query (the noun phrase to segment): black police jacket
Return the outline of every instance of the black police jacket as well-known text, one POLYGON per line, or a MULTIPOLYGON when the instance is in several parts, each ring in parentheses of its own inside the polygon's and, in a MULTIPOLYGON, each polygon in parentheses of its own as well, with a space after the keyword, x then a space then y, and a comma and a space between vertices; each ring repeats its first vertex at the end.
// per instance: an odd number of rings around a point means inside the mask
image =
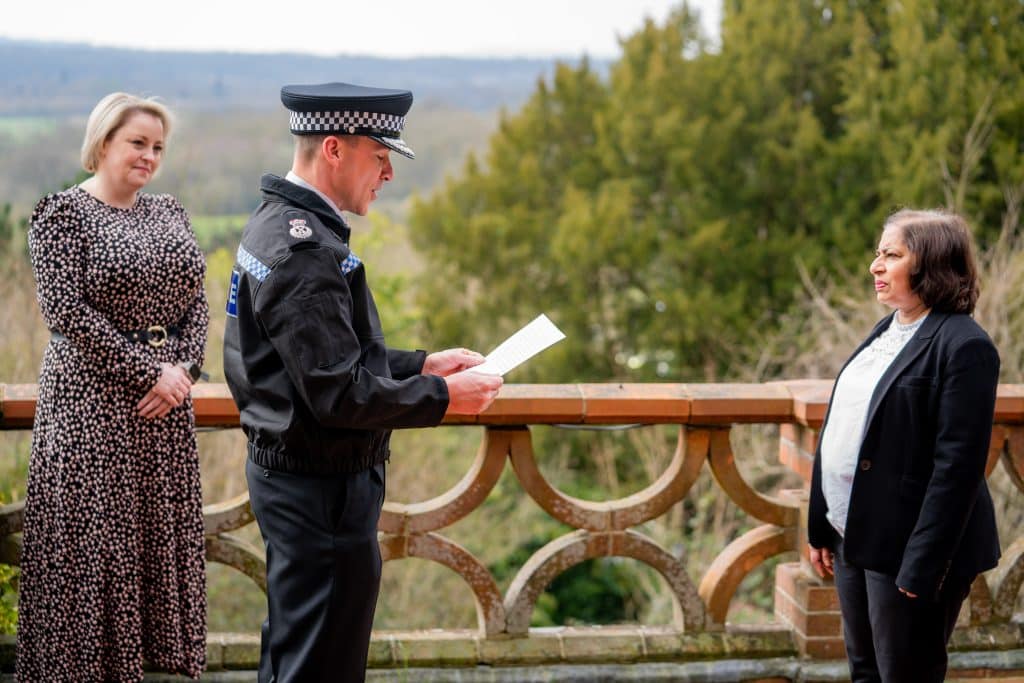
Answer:
POLYGON ((241 414, 241 425, 248 439, 248 454, 255 464, 272 469, 305 474, 359 472, 388 459, 390 430, 397 428, 435 426, 441 422, 448 405, 447 385, 441 377, 420 375, 426 353, 389 349, 385 344, 378 315, 362 263, 348 247, 349 229, 337 213, 313 192, 269 173, 261 179, 262 202, 249 219, 239 246, 227 304, 228 315, 224 339, 224 365, 227 382, 241 414))

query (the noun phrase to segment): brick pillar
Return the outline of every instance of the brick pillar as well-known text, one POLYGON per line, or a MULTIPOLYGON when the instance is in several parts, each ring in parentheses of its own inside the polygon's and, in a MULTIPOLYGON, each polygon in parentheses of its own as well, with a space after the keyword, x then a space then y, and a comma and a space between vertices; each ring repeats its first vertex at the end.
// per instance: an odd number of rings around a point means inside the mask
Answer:
POLYGON ((845 652, 837 592, 831 579, 822 579, 814 572, 807 558, 807 509, 808 493, 804 490, 781 491, 781 497, 800 507, 798 542, 799 561, 777 565, 774 600, 774 611, 776 619, 792 629, 798 651, 801 655, 815 659, 840 659, 845 657, 845 652))
POLYGON ((831 580, 825 581, 810 573, 806 560, 798 562, 779 564, 776 569, 775 600, 775 618, 793 629, 795 643, 800 654, 815 659, 840 659, 845 657, 845 652, 837 594, 831 580))

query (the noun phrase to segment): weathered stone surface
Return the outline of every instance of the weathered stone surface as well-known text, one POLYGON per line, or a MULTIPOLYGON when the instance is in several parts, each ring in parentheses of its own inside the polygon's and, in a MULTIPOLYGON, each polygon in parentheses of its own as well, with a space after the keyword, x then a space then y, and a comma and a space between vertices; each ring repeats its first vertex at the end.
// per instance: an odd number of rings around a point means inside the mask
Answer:
POLYGON ((224 634, 213 634, 213 638, 219 638, 222 649, 222 664, 225 669, 257 669, 260 655, 260 639, 259 634, 248 634, 226 633, 224 634))
POLYGON ((799 517, 799 509, 786 500, 765 496, 748 485, 737 467, 731 445, 730 430, 716 429, 711 432, 710 450, 708 459, 715 479, 735 503, 753 517, 766 523, 781 527, 791 527, 797 524, 799 517))
POLYGON ((562 646, 563 658, 568 661, 579 662, 631 662, 645 659, 644 639, 638 628, 606 627, 605 628, 567 629, 562 635, 562 646))
POLYGON ((587 423, 621 423, 642 422, 647 424, 658 423, 686 423, 690 416, 690 395, 685 385, 673 384, 647 384, 606 383, 602 384, 582 384, 578 385, 584 401, 584 417, 587 423))
POLYGON ((542 664, 562 661, 562 649, 560 637, 556 634, 546 633, 537 633, 527 637, 510 637, 480 640, 478 644, 481 663, 497 666, 542 664))
POLYGON ((794 418, 792 397, 786 386, 770 383, 753 385, 749 384, 710 383, 684 385, 691 402, 689 423, 694 424, 718 424, 741 423, 788 422, 794 418))
POLYGON ((428 666, 442 664, 446 666, 474 666, 480 661, 476 635, 468 632, 457 633, 440 631, 425 631, 423 632, 406 632, 394 636, 391 643, 395 658, 394 666, 401 668, 413 666, 428 666))
MULTIPOLYGON (((655 680, 666 671, 674 671, 672 680, 841 680, 846 668, 791 658, 796 654, 842 661, 837 598, 831 584, 810 575, 805 560, 778 565, 775 590, 778 625, 741 629, 725 623, 739 581, 774 554, 795 550, 805 559, 806 492, 779 492, 776 498, 754 489, 742 476, 731 448, 730 431, 732 423, 779 423, 781 460, 807 478, 832 381, 808 380, 755 385, 699 384, 506 385, 491 409, 479 416, 454 417, 447 423, 487 425, 487 431, 476 458, 459 484, 435 499, 408 505, 388 501, 382 518, 380 543, 384 558, 423 557, 446 565, 466 580, 478 608, 479 630, 375 634, 369 660, 396 681, 413 671, 443 670, 462 680, 530 680, 563 671, 570 677, 588 671, 594 680, 655 680), (679 424, 679 445, 666 471, 645 489, 620 500, 581 501, 554 489, 537 467, 529 425, 558 423, 605 424, 610 422, 679 424), (674 622, 664 627, 529 629, 530 616, 539 595, 554 577, 580 561, 598 557, 628 557, 652 566, 664 577, 677 601, 674 622), (549 515, 575 529, 541 549, 523 566, 504 596, 487 567, 443 535, 446 528, 481 507, 503 471, 509 459, 524 489, 549 515), (637 525, 664 515, 687 496, 707 461, 725 496, 755 518, 769 523, 728 544, 713 562, 697 592, 690 579, 684 556, 670 552, 636 530, 637 525), (738 660, 756 660, 754 669, 742 669, 738 660), (688 663, 701 664, 687 669, 672 668, 688 663), (763 668, 772 657, 779 667, 763 668)), ((998 569, 976 584, 952 644, 956 650, 994 655, 961 666, 961 678, 1015 671, 1012 656, 1024 642, 1024 626, 1010 619, 1024 582, 1024 539, 1005 539, 1011 542, 998 569)), ((262 587, 265 571, 261 551, 225 533, 252 522, 244 496, 205 508, 208 556, 239 568, 262 587)), ((1024 492, 1024 385, 1004 385, 1000 388, 988 467, 1002 463, 1012 483, 1024 492)), ((257 634, 212 634, 208 647, 211 676, 233 676, 255 667, 260 649, 257 634)), ((192 392, 199 426, 238 426, 238 414, 225 385, 199 385, 192 392)), ((29 429, 35 411, 36 386, 0 384, 0 429, 29 429)), ((18 504, 0 508, 0 563, 17 564, 20 547, 21 509, 18 504)), ((14 643, 0 639, 0 669, 13 666, 14 643)))
POLYGON ((792 423, 780 425, 779 461, 800 476, 805 482, 809 483, 811 478, 817 433, 814 429, 800 424, 792 423))
POLYGON ((227 501, 203 506, 204 532, 208 535, 214 535, 222 532, 233 531, 253 522, 255 518, 251 509, 248 492, 247 491, 227 501))
POLYGON ((845 657, 845 643, 841 637, 808 637, 794 630, 794 640, 801 655, 814 659, 836 659, 845 657))
POLYGON ((396 649, 393 636, 388 633, 377 633, 372 636, 368 652, 368 662, 367 666, 370 668, 389 668, 397 665, 396 653, 396 649))
POLYGON ((685 569, 677 559, 650 539, 634 531, 599 533, 578 530, 552 541, 534 553, 512 581, 506 596, 507 632, 514 635, 525 634, 538 596, 554 578, 571 567, 587 559, 609 556, 629 557, 642 561, 658 571, 672 590, 682 622, 675 624, 677 628, 693 631, 702 628, 705 622, 704 606, 685 569))
POLYGON ((501 595, 492 575, 480 561, 462 546, 438 534, 428 533, 405 536, 379 535, 382 557, 385 562, 408 557, 416 557, 431 560, 448 567, 466 581, 473 597, 477 611, 479 634, 483 636, 491 636, 503 633, 506 627, 506 614, 501 595))
POLYGON ((13 635, 0 634, 0 670, 5 671, 14 671, 15 661, 16 637, 13 635))
POLYGON ((1000 650, 1009 651, 1020 647, 1024 641, 1024 624, 1017 622, 997 623, 959 629, 955 630, 949 645, 950 651, 961 650, 994 650, 1000 650))
POLYGON ((763 525, 753 529, 731 542, 714 560, 702 579, 699 590, 700 595, 706 605, 709 622, 713 624, 724 624, 729 605, 736 590, 742 580, 749 572, 769 558, 787 551, 795 550, 796 529, 792 527, 782 528, 772 525, 763 525))
POLYGON ((24 501, 20 501, 13 503, 4 505, 0 505, 0 537, 21 532, 23 527, 24 511, 24 501))
POLYGON ((486 431, 475 459, 462 479, 448 491, 430 500, 411 504, 402 504, 390 501, 385 503, 378 527, 380 531, 398 535, 406 535, 434 531, 453 524, 470 513, 482 504, 502 474, 514 439, 523 438, 529 443, 529 433, 524 427, 515 430, 495 429, 486 431))
POLYGON ((247 576, 265 593, 267 589, 266 584, 266 564, 262 549, 253 545, 238 537, 227 533, 216 534, 205 537, 205 551, 207 560, 222 563, 235 569, 247 576))

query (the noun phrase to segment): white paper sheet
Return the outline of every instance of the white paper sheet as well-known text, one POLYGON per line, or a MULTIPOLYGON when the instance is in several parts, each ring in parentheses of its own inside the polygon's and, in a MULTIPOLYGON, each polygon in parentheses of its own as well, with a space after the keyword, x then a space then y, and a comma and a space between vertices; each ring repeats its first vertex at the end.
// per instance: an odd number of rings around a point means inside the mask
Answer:
POLYGON ((541 314, 503 342, 490 353, 483 364, 473 367, 471 370, 488 374, 503 375, 533 356, 561 340, 565 338, 565 334, 560 331, 545 314, 541 314))

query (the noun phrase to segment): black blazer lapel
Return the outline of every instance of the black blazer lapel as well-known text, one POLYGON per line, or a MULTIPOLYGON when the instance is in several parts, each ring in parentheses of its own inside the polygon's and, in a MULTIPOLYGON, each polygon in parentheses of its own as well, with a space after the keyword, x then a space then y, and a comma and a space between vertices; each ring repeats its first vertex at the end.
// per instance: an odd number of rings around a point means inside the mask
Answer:
POLYGON ((931 311, 921 326, 896 357, 880 379, 873 393, 870 401, 864 428, 864 435, 870 427, 883 397, 887 394, 893 383, 928 346, 931 342, 931 338, 948 317, 949 314, 931 311))
MULTIPOLYGON (((831 391, 825 417, 822 423, 822 431, 827 424, 836 390, 838 379, 855 357, 886 329, 894 314, 892 314, 883 318, 878 322, 870 333, 849 356, 835 376, 836 380, 831 391)), ((819 438, 817 450, 820 451, 820 440, 819 438)))

